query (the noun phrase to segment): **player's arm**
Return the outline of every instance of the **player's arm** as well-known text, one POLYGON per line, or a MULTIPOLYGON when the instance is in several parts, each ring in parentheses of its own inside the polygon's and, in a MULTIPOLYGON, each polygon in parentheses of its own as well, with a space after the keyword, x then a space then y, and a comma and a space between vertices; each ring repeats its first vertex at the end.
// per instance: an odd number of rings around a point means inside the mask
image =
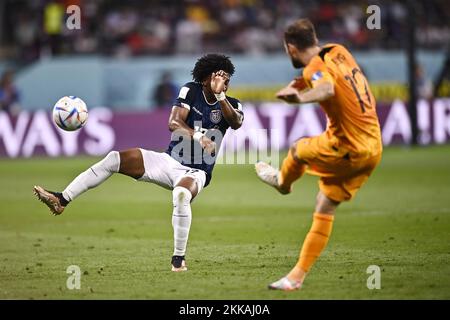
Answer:
POLYGON ((276 95, 276 97, 285 101, 288 103, 302 103, 319 102, 327 99, 334 96, 334 84, 328 81, 324 81, 314 87, 305 91, 299 92, 297 88, 294 87, 292 82, 287 86, 280 90, 276 95))
POLYGON ((193 129, 187 125, 186 120, 188 116, 189 112, 189 110, 185 108, 181 107, 173 106, 172 110, 169 117, 169 130, 172 132, 178 130, 184 136, 188 136, 192 137, 195 133, 193 129))
POLYGON ((185 136, 198 141, 204 150, 211 154, 211 153, 215 152, 216 146, 215 142, 214 142, 206 136, 200 131, 195 131, 194 129, 187 125, 186 120, 189 113, 189 109, 183 107, 173 106, 171 113, 169 117, 169 122, 168 124, 170 132, 177 131, 180 135, 185 136))
POLYGON ((281 99, 289 103, 301 103, 320 102, 334 96, 335 92, 334 87, 335 80, 333 76, 323 60, 319 59, 315 59, 311 63, 307 65, 303 71, 302 77, 298 78, 290 83, 289 85, 279 91, 276 96, 281 99), (304 90, 309 87, 311 89, 304 90))
POLYGON ((223 116, 228 123, 232 129, 237 129, 241 127, 243 120, 243 115, 237 111, 230 103, 227 99, 224 92, 224 87, 228 84, 229 78, 228 74, 221 70, 212 74, 211 79, 211 88, 219 102, 223 116))

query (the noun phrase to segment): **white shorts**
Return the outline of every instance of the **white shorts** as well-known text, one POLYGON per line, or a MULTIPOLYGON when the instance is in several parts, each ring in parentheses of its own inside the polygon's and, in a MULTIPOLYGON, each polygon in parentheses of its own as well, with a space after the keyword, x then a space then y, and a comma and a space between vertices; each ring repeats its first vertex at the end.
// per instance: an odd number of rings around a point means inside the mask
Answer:
POLYGON ((155 152, 150 150, 140 149, 143 159, 145 172, 143 176, 137 180, 142 181, 151 182, 170 190, 174 188, 183 177, 191 177, 196 181, 198 189, 198 194, 203 188, 206 181, 206 174, 203 170, 193 169, 182 164, 174 159, 166 153, 155 152))

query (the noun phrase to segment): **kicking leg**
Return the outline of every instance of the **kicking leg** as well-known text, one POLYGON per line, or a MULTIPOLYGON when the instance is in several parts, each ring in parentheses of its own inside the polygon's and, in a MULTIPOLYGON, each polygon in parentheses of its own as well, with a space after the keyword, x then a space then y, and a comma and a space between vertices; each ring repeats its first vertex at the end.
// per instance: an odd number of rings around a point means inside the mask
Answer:
POLYGON ((191 177, 183 177, 173 190, 173 209, 172 224, 174 232, 174 251, 172 259, 172 271, 178 272, 181 271, 187 271, 185 260, 185 255, 189 233, 192 217, 191 207, 190 204, 192 200, 198 193, 198 188, 195 179, 191 177))
POLYGON ((294 143, 290 149, 286 158, 284 159, 280 171, 274 168, 268 164, 263 162, 259 162, 255 164, 255 169, 259 178, 264 182, 272 186, 276 189, 282 194, 289 194, 292 190, 292 184, 298 179, 302 176, 306 168, 306 162, 299 158, 296 151, 297 147, 297 143, 294 143))
POLYGON ((332 229, 334 217, 334 213, 339 203, 330 199, 319 190, 315 211, 311 228, 304 241, 297 264, 289 273, 287 276, 269 285, 269 289, 275 289, 289 291, 300 288, 308 272, 325 247, 329 239, 332 229))
POLYGON ((93 188, 104 182, 113 174, 118 172, 137 179, 144 174, 144 168, 142 155, 139 149, 132 149, 121 152, 112 151, 103 159, 76 177, 66 188, 62 193, 48 191, 39 186, 34 186, 34 192, 40 200, 46 204, 55 215, 61 214, 70 201, 71 201, 89 189, 93 188))

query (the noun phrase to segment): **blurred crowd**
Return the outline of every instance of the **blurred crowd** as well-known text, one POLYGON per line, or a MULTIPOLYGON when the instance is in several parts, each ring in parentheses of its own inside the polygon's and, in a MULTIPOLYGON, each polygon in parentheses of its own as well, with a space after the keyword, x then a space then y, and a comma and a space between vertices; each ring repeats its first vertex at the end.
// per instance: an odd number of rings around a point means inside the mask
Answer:
MULTIPOLYGON (((101 53, 105 55, 118 56, 193 54, 209 51, 217 51, 229 53, 262 54, 282 51, 282 35, 286 24, 300 17, 308 17, 315 23, 321 42, 337 42, 349 45, 353 49, 397 49, 405 46, 407 23, 407 11, 402 1, 353 0, 349 1, 326 0, 322 1, 312 0, 191 0, 187 1, 157 0, 2 0, 0 6, 0 57, 13 58, 24 63, 49 55, 101 53), (367 16, 366 9, 369 4, 377 4, 381 10, 381 30, 369 30, 366 26, 367 16), (66 8, 70 5, 78 5, 81 9, 81 29, 69 30, 66 26, 67 17, 66 8)), ((418 37, 419 44, 427 48, 441 48, 450 41, 450 2, 446 0, 425 0, 416 2, 418 37)))
POLYGON ((20 96, 18 91, 14 84, 14 72, 10 70, 6 70, 0 77, 0 111, 4 111, 11 114, 16 115, 20 110, 20 105, 19 101, 20 96))

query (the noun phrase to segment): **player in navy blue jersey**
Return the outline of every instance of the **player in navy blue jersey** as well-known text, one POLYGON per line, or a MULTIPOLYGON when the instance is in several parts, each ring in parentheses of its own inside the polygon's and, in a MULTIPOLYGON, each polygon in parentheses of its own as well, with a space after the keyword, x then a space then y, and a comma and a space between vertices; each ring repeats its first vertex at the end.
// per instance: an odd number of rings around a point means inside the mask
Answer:
MULTIPOLYGON (((198 137, 214 140, 216 150, 219 150, 221 139, 230 126, 235 129, 239 128, 242 122, 243 113, 241 104, 237 99, 226 96, 221 104, 217 98, 210 97, 210 101, 205 93, 202 82, 188 82, 181 88, 180 93, 176 101, 175 106, 183 109, 176 109, 172 114, 170 123, 174 127, 170 129, 174 131, 180 128, 176 118, 181 116, 183 121, 189 128, 189 134, 193 127, 193 136, 197 131, 198 137), (237 117, 232 119, 229 123, 226 117, 223 113, 222 108, 225 108, 225 112, 229 112, 228 117, 237 117), (206 132, 206 137, 201 134, 206 132)), ((183 140, 173 134, 167 153, 182 164, 192 168, 201 170, 206 173, 206 187, 210 182, 215 161, 215 153, 201 147, 201 142, 196 139, 183 140), (198 148, 195 144, 199 144, 198 148)), ((228 78, 224 71, 220 71, 217 76, 228 78)), ((205 146, 211 143, 205 140, 205 146)), ((177 136, 182 132, 178 131, 177 136)))
POLYGON ((174 231, 174 250, 172 258, 172 271, 187 271, 185 256, 192 216, 190 203, 211 180, 216 157, 223 137, 228 128, 237 129, 241 126, 244 118, 241 103, 236 99, 226 96, 230 79, 236 69, 228 57, 220 54, 207 54, 197 61, 192 72, 194 82, 189 82, 182 87, 172 109, 169 119, 169 129, 172 133, 171 141, 167 150, 163 153, 137 148, 120 151, 112 151, 103 159, 79 175, 61 192, 49 191, 39 186, 34 186, 34 192, 38 198, 48 206, 53 214, 60 215, 69 203, 84 192, 99 185, 115 173, 120 173, 141 181, 154 183, 173 191, 173 208, 172 223, 174 231))

